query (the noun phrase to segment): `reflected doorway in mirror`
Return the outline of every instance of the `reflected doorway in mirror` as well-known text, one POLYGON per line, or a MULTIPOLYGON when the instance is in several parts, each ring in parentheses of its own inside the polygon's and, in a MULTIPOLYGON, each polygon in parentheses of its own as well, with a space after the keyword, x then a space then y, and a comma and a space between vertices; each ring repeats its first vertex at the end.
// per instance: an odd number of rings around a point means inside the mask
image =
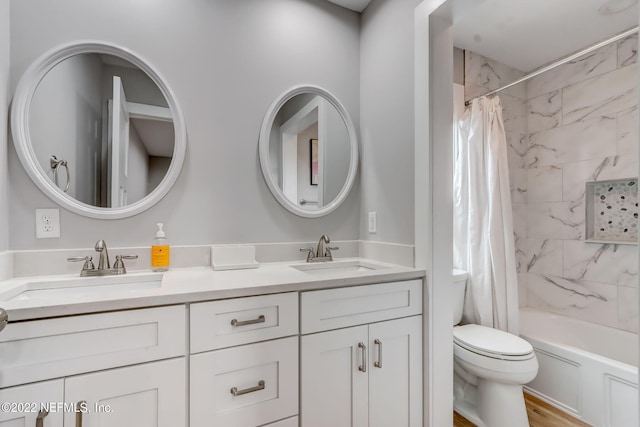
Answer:
POLYGON ((310 177, 311 181, 311 185, 318 185, 318 165, 319 161, 318 148, 318 139, 310 139, 310 165, 311 175, 310 177))

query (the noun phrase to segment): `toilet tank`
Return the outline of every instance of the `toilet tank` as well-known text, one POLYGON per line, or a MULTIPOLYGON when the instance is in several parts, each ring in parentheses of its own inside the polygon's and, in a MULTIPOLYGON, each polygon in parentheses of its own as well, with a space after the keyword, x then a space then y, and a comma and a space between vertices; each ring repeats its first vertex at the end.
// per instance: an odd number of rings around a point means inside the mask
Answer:
POLYGON ((455 269, 453 269, 453 290, 452 294, 453 304, 453 325, 456 325, 460 323, 462 319, 465 293, 466 285, 468 274, 466 271, 455 269))

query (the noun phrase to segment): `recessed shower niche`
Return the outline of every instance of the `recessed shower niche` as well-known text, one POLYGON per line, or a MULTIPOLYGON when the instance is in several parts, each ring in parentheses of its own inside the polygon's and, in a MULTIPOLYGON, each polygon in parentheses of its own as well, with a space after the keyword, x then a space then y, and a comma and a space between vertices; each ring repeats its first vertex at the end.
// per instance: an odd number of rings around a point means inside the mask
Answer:
POLYGON ((586 182, 586 241, 597 243, 637 244, 638 234, 638 178, 621 179, 592 182, 586 182))

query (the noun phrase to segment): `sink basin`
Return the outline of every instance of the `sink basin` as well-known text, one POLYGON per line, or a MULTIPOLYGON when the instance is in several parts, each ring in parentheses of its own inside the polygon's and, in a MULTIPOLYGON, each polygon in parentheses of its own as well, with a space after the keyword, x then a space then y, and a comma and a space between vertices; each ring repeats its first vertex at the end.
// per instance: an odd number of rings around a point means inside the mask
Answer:
POLYGON ((359 272, 363 272, 384 269, 388 268, 388 267, 358 260, 353 260, 351 261, 334 261, 315 263, 308 263, 290 266, 293 268, 308 274, 316 275, 335 274, 359 272))
POLYGON ((5 300, 17 301, 81 296, 98 294, 159 288, 161 284, 162 274, 157 272, 152 274, 93 277, 77 277, 65 279, 48 279, 27 281, 13 289, 0 293, 0 300, 5 300))

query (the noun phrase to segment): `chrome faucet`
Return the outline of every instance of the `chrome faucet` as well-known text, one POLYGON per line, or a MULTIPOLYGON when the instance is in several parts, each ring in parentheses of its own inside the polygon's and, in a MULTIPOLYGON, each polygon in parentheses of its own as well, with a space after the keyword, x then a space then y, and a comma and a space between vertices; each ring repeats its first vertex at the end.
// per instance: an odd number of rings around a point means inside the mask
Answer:
POLYGON ((313 248, 301 248, 300 251, 303 252, 307 252, 306 262, 322 262, 333 261, 332 251, 340 249, 337 247, 330 247, 324 245, 330 243, 330 239, 328 235, 322 235, 320 238, 315 253, 313 248))
POLYGON ((96 269, 91 256, 77 257, 66 258, 68 262, 84 262, 80 275, 81 277, 92 276, 100 276, 125 274, 126 270, 123 259, 137 259, 138 255, 134 254, 128 255, 117 255, 113 268, 111 267, 106 243, 103 239, 96 241, 95 249, 99 254, 98 266, 96 269))

